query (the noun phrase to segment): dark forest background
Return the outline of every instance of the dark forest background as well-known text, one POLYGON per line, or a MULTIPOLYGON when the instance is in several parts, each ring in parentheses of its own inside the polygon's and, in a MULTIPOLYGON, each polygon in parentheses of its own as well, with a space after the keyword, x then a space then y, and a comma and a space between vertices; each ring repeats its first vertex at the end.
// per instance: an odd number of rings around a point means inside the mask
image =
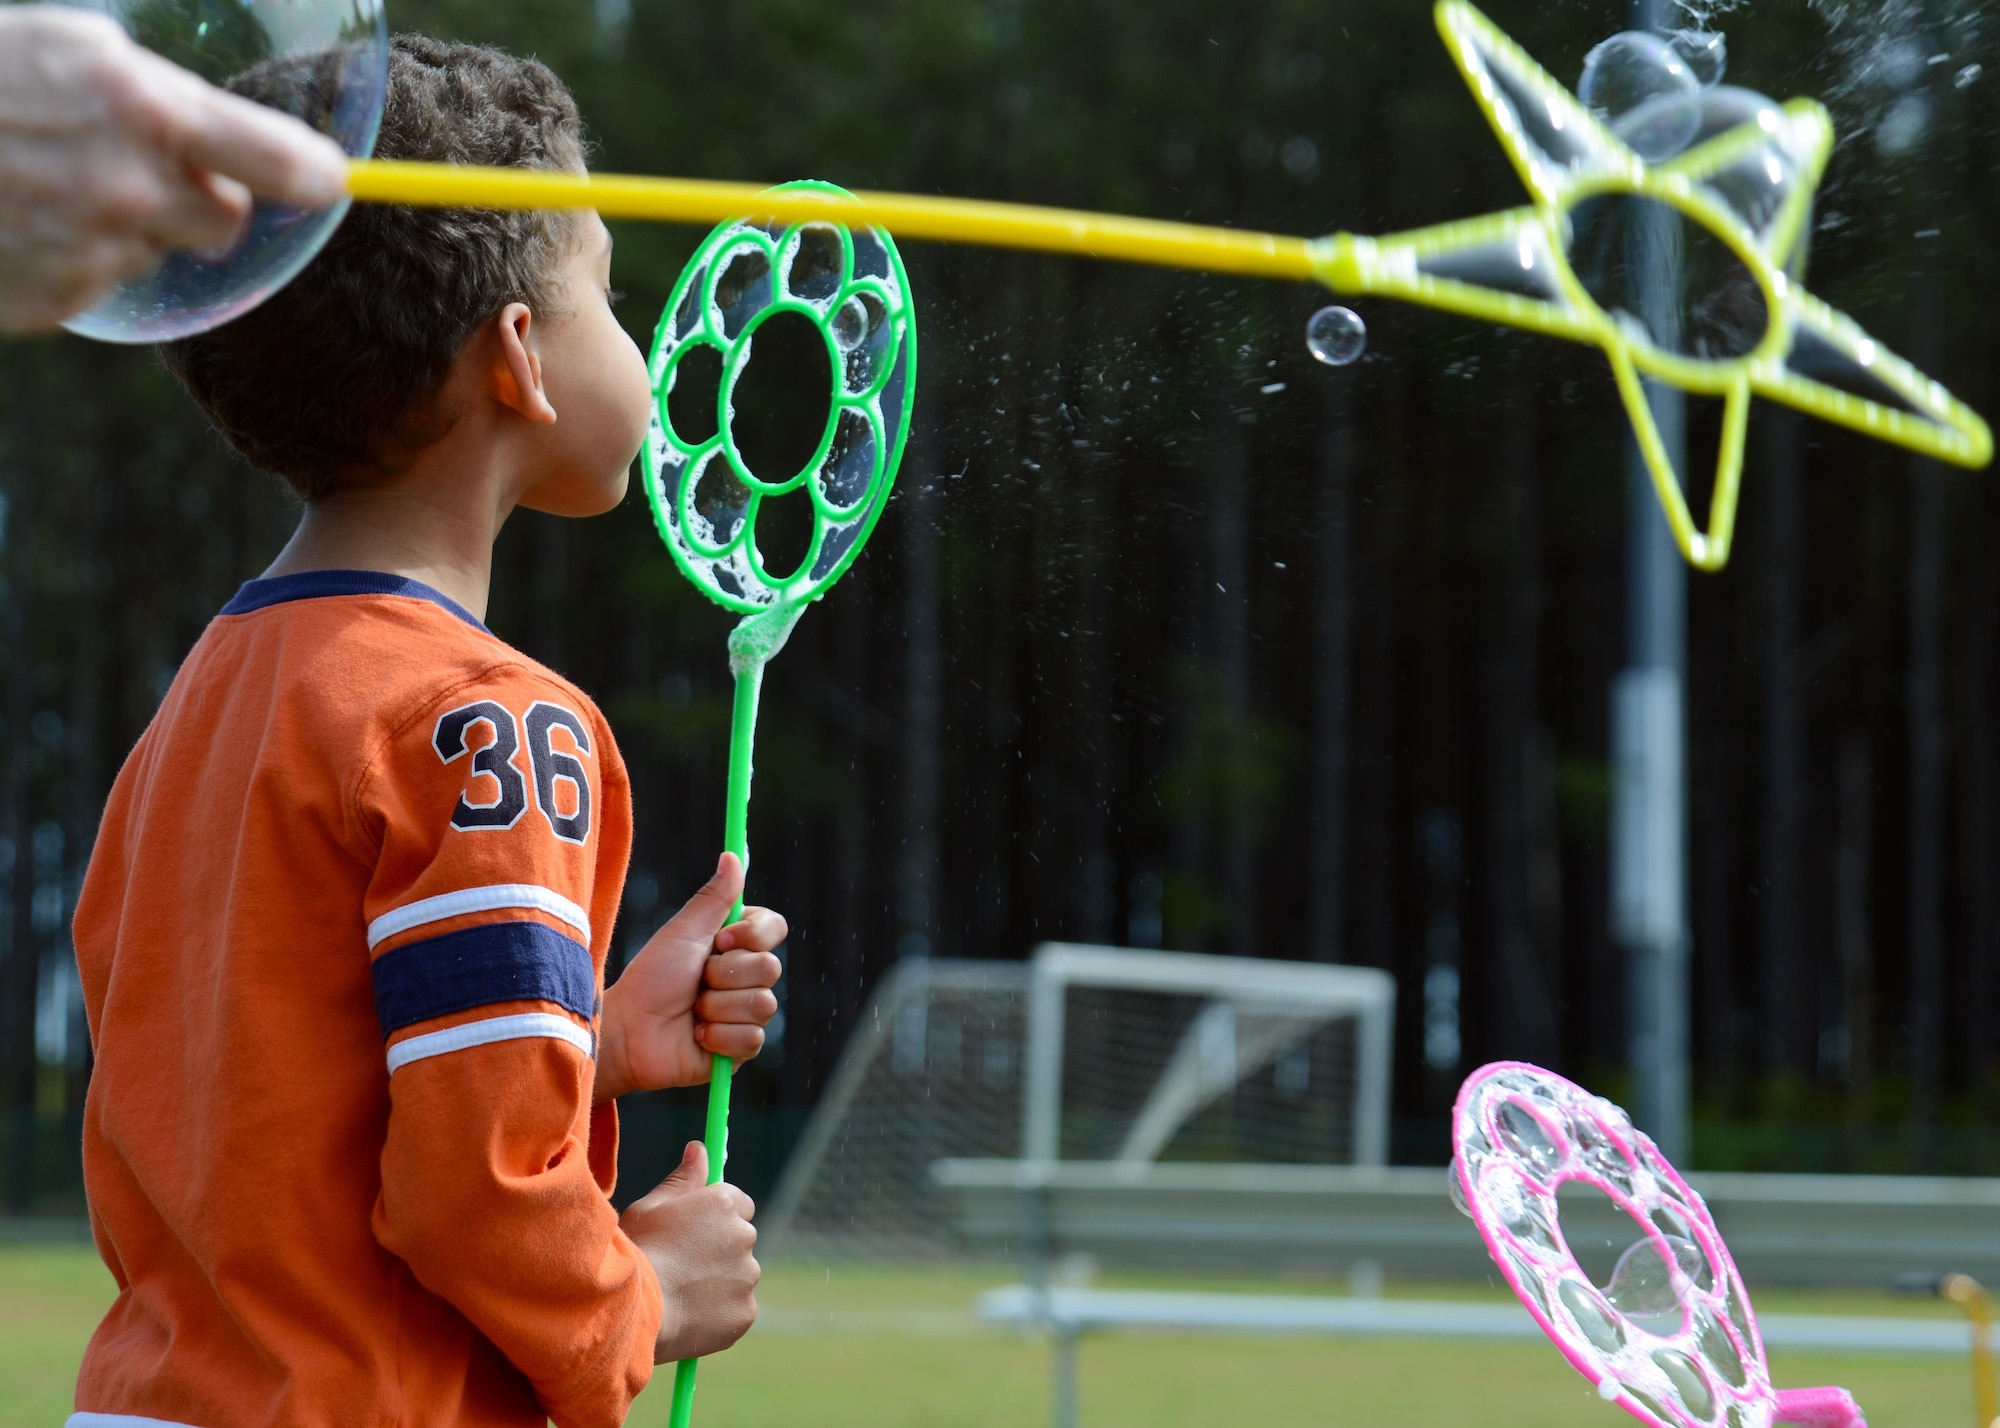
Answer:
MULTIPOLYGON (((1325 295, 1295 287, 907 243, 923 341, 920 405, 894 503, 856 569, 804 621, 767 681, 753 812, 754 894, 791 918, 783 1039, 738 1082, 773 1156, 822 1085, 872 986, 899 956, 1016 957, 1052 938, 1375 964, 1398 978, 1398 1155, 1442 1161, 1444 1112, 1463 1072, 1498 1055, 1540 1060, 1615 1096, 1625 1091, 1623 958, 1606 933, 1607 685, 1621 663, 1626 427, 1598 353, 1375 302, 1367 358, 1342 370, 1312 362, 1302 332, 1325 295)), ((2000 1171, 2000 725, 2000 503, 1994 483, 1759 405, 1734 564, 1690 588, 1690 782, 1697 1166, 2000 1171)), ((938 191, 1315 233, 1392 231, 1518 204, 1519 186, 1416 1, 1226 0, 392 0, 392 24, 536 53, 572 82, 606 169, 938 191)), ((230 456, 150 355, 61 337, 0 345, 0 1015, 14 1204, 70 1194, 73 1128, 89 1066, 64 930, 107 784, 205 620, 282 544, 296 513, 274 483, 230 456)), ((1963 0, 1762 0, 1719 13, 1734 83, 1827 102, 1841 136, 1817 210, 1811 285, 1985 412, 1996 411, 1994 220, 2000 213, 2000 32, 1963 0)), ((517 516, 500 549, 490 623, 603 703, 635 774, 639 838, 620 939, 631 948, 711 869, 721 834, 729 621, 676 574, 638 500, 588 524, 517 516)), ((1493 0, 1489 12, 1564 81, 1625 18, 1622 4, 1493 0)), ((619 224, 615 276, 643 344, 698 231, 619 224)), ((1695 405, 1690 448, 1710 447, 1716 416, 1695 405)))

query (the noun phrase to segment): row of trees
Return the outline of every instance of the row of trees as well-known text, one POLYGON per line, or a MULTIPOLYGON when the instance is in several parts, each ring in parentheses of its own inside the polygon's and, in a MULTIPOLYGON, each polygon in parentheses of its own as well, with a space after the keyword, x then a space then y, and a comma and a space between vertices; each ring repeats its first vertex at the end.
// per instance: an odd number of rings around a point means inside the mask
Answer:
MULTIPOLYGON (((753 1103, 809 1105, 884 967, 904 955, 1015 957, 1051 937, 1372 963, 1399 977, 1398 1098, 1408 1155, 1438 1152, 1437 1117, 1463 1071, 1492 1055, 1528 1056, 1621 1090, 1623 958, 1605 934, 1606 684, 1620 663, 1624 426, 1602 361, 1590 352, 1376 303, 1368 358, 1339 371, 1314 365, 1301 340, 1316 294, 1267 285, 908 244, 925 349, 921 402, 897 497, 867 553, 771 667, 753 813, 756 893, 792 918, 784 1045, 744 1078, 753 1103)), ((1815 1122, 1817 1164, 1984 1165, 1978 1136, 1948 1130, 1986 1104, 1996 1059, 1995 571, 1984 550, 2000 519, 1987 484, 1765 407, 1754 416, 1745 516, 1734 567, 1692 589, 1690 758, 1699 1160, 1801 1164, 1815 1122)), ((1518 187, 1418 7, 1162 0, 757 0, 721 5, 406 0, 394 22, 540 54, 573 82, 607 168, 944 191, 1311 232, 1412 227, 1520 202, 1518 187)), ((4 491, 0 977, 9 1105, 73 1111, 86 1068, 62 928, 107 782, 205 618, 277 548, 292 515, 270 482, 232 461, 147 355, 59 339, 8 346, 0 445, 4 491)), ((1987 409, 1996 357, 1983 246, 1995 215, 1991 39, 1977 14, 1897 5, 1773 3, 1731 21, 1732 76, 1772 93, 1826 96, 1843 138, 1819 207, 1813 287, 1987 409)), ((727 620, 682 583, 637 506, 587 525, 520 516, 502 542, 490 619, 500 633, 578 680, 605 704, 636 776, 639 839, 622 938, 630 946, 712 865, 722 801, 727 620)), ((621 226, 617 276, 642 339, 698 234, 621 226)), ((1616 6, 1492 7, 1560 77, 1623 18, 1616 6)), ((1717 414, 1695 409, 1690 449, 1713 440, 1717 414)))

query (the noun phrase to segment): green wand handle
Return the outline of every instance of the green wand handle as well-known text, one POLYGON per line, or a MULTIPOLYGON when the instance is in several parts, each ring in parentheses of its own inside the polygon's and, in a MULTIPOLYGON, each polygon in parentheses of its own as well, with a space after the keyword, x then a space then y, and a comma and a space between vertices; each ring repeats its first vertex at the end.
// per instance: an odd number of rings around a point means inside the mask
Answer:
MULTIPOLYGON (((682 573, 707 597, 744 617, 729 637, 730 667, 735 679, 725 847, 747 860, 746 834, 753 737, 763 666, 781 648, 806 605, 820 598, 852 563, 885 507, 908 435, 916 382, 916 333, 906 274, 891 238, 878 230, 855 232, 831 221, 832 210, 783 227, 742 220, 718 227, 695 253, 664 308, 648 364, 656 411, 644 454, 646 495, 661 537, 682 573), (807 467, 785 481, 766 481, 749 470, 730 435, 735 413, 731 397, 765 317, 778 311, 805 316, 819 329, 829 354, 832 407, 819 449, 807 467), (674 428, 670 399, 683 357, 700 350, 722 362, 712 429, 692 443, 674 428), (756 521, 768 498, 810 509, 814 533, 805 554, 787 574, 768 567, 755 539, 756 521), (753 268, 767 276, 738 292, 753 268)), ((711 1183, 723 1176, 732 1064, 718 1057, 713 1065, 706 1135, 711 1183)), ((697 1366, 685 1360, 676 1367, 671 1428, 688 1428, 697 1366)), ((845 192, 826 184, 802 183, 782 187, 842 200, 845 192)))
MULTIPOLYGON (((725 851, 736 854, 748 877, 747 816, 751 787, 756 719, 765 663, 781 648, 804 608, 803 603, 783 606, 743 619, 728 638, 734 687, 725 818, 725 851)), ((708 1163, 708 1184, 722 1180, 727 1156, 728 1117, 734 1065, 728 1056, 713 1056, 704 1140, 708 1163)), ((677 1362, 669 1428, 689 1428, 698 1361, 691 1358, 677 1362)), ((741 919, 745 903, 740 895, 729 914, 731 923, 741 919)))

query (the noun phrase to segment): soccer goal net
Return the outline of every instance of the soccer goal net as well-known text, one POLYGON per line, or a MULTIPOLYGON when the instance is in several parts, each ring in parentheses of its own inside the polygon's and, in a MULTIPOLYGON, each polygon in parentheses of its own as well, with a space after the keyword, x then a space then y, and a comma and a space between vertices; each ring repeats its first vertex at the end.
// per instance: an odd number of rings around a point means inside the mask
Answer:
POLYGON ((954 1236, 930 1171, 941 1160, 1089 1161, 1139 1167, 1161 1162, 1377 1165, 1385 1162, 1394 983, 1382 972, 1362 968, 1046 943, 1028 963, 917 960, 898 965, 876 990, 774 1194, 766 1234, 787 1252, 852 1256, 928 1256, 950 1248, 954 1236))

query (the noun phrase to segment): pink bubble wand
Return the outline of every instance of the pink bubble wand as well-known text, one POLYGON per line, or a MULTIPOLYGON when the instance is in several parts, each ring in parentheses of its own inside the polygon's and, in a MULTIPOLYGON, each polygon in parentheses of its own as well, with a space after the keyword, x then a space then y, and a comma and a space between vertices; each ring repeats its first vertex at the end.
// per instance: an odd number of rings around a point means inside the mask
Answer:
POLYGON ((1494 1262, 1536 1322, 1601 1397, 1655 1428, 1766 1428, 1781 1422, 1812 1428, 1867 1428, 1860 1408, 1844 1388, 1774 1389, 1747 1289, 1705 1204, 1619 1107, 1544 1069, 1503 1061, 1483 1067, 1466 1079, 1453 1110, 1452 1198, 1473 1220, 1494 1262), (1630 1219, 1636 1237, 1602 1289, 1585 1273, 1564 1233, 1557 1203, 1558 1189, 1573 1182, 1595 1189, 1630 1219))

